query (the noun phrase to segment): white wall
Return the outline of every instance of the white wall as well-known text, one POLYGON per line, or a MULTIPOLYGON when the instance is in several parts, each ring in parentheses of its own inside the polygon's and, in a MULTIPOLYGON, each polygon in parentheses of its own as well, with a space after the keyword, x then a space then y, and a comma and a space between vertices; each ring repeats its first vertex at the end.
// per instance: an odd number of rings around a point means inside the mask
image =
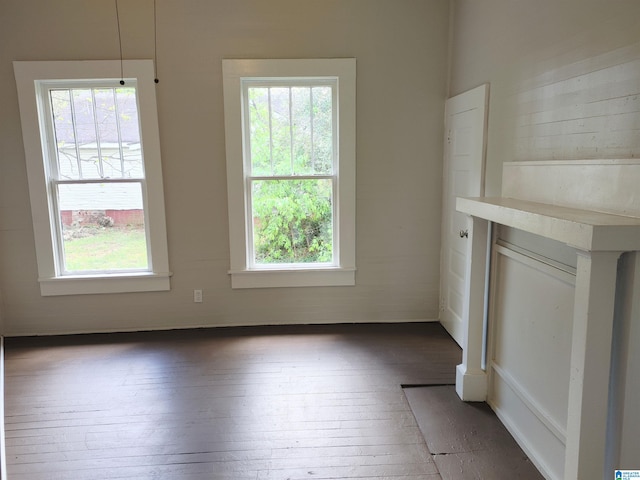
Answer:
MULTIPOLYGON (((2 0, 0 6, 0 105, 0 287, 4 293, 5 334, 21 334, 249 324, 346 322, 436 319, 438 314, 442 123, 446 85, 449 8, 448 0, 325 0, 317 3, 294 0, 206 0, 158 1, 158 101, 172 286, 171 292, 41 298, 39 294, 32 227, 12 60, 114 59, 119 55, 114 5, 112 0, 2 0), (357 57, 357 285, 353 287, 243 290, 230 289, 227 204, 221 70, 222 58, 256 58, 357 57), (192 303, 195 288, 203 290, 204 304, 192 303)), ((150 58, 153 54, 153 1, 119 2, 124 58, 150 58)))

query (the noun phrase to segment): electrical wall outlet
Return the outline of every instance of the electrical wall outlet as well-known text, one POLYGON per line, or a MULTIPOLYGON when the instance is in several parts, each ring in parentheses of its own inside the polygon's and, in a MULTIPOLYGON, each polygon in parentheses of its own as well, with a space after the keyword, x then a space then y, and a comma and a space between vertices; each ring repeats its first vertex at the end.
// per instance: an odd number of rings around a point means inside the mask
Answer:
POLYGON ((194 292, 194 303, 202 303, 203 301, 203 295, 202 290, 198 289, 195 289, 194 292))

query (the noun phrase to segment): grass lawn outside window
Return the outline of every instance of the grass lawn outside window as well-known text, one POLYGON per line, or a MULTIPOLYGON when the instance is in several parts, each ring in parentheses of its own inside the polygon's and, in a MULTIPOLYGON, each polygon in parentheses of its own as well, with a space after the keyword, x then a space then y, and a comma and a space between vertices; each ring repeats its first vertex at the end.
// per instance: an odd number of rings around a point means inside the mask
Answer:
POLYGON ((97 226, 93 227, 65 228, 64 234, 65 238, 64 248, 65 262, 70 272, 76 272, 97 271, 105 269, 114 270, 143 269, 148 267, 146 240, 144 227, 102 227, 97 226))

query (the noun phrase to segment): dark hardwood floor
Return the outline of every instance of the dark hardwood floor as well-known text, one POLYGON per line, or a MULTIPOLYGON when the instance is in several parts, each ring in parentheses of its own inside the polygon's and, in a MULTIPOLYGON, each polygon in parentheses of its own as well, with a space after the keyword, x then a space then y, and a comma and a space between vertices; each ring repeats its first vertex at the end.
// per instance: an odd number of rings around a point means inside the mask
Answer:
POLYGON ((400 385, 451 384, 455 379, 455 365, 460 362, 462 352, 438 324, 406 324, 398 325, 355 325, 245 328, 6 339, 5 392, 8 480, 193 479, 265 480, 324 479, 440 479, 438 472, 400 385))

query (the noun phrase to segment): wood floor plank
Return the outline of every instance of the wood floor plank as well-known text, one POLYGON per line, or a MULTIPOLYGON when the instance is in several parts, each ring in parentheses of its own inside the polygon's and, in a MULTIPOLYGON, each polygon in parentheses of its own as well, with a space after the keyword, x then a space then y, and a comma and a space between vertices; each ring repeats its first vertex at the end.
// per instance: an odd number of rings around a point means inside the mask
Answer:
POLYGON ((514 478, 525 480, 543 480, 543 477, 521 449, 487 404, 482 402, 468 403, 462 402, 458 397, 453 386, 433 386, 429 387, 404 389, 407 398, 443 480, 510 480, 514 478))
POLYGON ((285 479, 440 479, 438 472, 401 388, 401 384, 453 383, 462 352, 438 324, 405 324, 401 325, 343 325, 229 329, 8 339, 6 355, 6 419, 8 470, 11 480, 188 479, 280 480, 285 479))
POLYGON ((434 456, 434 460, 443 479, 444 480, 481 480, 485 479, 506 480, 515 478, 525 480, 535 480, 544 478, 532 466, 520 448, 502 449, 498 452, 487 450, 434 456))

